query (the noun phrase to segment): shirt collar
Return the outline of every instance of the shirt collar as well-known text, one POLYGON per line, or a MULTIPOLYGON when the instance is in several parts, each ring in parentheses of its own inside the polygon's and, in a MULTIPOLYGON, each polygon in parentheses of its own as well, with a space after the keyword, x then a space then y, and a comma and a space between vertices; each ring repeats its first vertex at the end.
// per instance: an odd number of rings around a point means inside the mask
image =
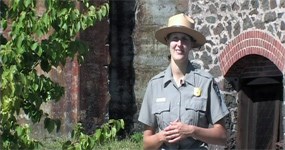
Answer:
MULTIPOLYGON (((194 86, 194 80, 195 70, 196 70, 194 66, 189 62, 191 61, 188 61, 187 70, 187 72, 185 76, 185 82, 186 82, 194 86)), ((171 66, 169 65, 165 71, 165 75, 163 80, 164 86, 165 87, 170 83, 173 77, 172 78, 171 66)))
POLYGON ((171 66, 169 65, 165 71, 165 75, 163 80, 164 86, 165 87, 171 82, 172 78, 171 66))

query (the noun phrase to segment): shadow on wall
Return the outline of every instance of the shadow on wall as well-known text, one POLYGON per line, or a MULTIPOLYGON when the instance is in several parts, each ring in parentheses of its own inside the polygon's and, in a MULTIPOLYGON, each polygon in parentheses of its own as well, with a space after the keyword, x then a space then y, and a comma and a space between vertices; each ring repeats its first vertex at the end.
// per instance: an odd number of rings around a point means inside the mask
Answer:
POLYGON ((124 119, 125 123, 125 131, 121 132, 120 135, 122 138, 131 133, 134 125, 133 117, 137 110, 137 107, 135 101, 134 87, 135 79, 134 66, 133 68, 134 49, 132 35, 135 23, 135 1, 126 1, 110 0, 110 33, 109 37, 110 47, 110 53, 111 61, 109 67, 109 88, 111 99, 109 105, 109 115, 110 119, 124 119))

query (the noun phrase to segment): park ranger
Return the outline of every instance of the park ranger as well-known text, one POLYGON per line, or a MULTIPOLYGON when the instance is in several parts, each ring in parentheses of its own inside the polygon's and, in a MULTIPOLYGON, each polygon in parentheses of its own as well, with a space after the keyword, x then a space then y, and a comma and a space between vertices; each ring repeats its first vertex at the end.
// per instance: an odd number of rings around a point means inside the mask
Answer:
POLYGON ((194 20, 190 17, 184 14, 178 14, 169 18, 167 27, 160 28, 155 34, 156 39, 160 42, 168 46, 170 51, 170 64, 164 71, 155 76, 149 81, 142 104, 138 120, 143 123, 145 127, 143 144, 145 149, 208 149, 208 144, 225 145, 227 137, 224 120, 224 117, 228 114, 228 110, 220 95, 219 90, 211 74, 208 73, 203 70, 195 68, 189 60, 188 55, 191 50, 196 50, 206 42, 205 37, 199 32, 194 29, 194 20))

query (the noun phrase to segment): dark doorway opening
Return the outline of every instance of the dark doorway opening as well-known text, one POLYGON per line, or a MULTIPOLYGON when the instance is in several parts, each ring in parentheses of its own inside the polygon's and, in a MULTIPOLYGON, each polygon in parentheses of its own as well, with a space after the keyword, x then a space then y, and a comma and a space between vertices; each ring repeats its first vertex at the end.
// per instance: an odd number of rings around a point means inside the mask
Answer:
POLYGON ((238 149, 278 149, 277 144, 278 142, 283 140, 282 115, 283 88, 282 77, 263 77, 261 78, 249 78, 241 80, 241 89, 239 93, 238 116, 238 137, 237 143, 238 149))

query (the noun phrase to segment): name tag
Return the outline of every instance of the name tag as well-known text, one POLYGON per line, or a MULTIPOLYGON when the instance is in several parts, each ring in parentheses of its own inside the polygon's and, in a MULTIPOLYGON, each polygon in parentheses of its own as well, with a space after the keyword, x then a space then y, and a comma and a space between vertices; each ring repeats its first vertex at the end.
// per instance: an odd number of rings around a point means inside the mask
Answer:
POLYGON ((156 102, 166 102, 166 98, 158 98, 157 97, 156 102))

